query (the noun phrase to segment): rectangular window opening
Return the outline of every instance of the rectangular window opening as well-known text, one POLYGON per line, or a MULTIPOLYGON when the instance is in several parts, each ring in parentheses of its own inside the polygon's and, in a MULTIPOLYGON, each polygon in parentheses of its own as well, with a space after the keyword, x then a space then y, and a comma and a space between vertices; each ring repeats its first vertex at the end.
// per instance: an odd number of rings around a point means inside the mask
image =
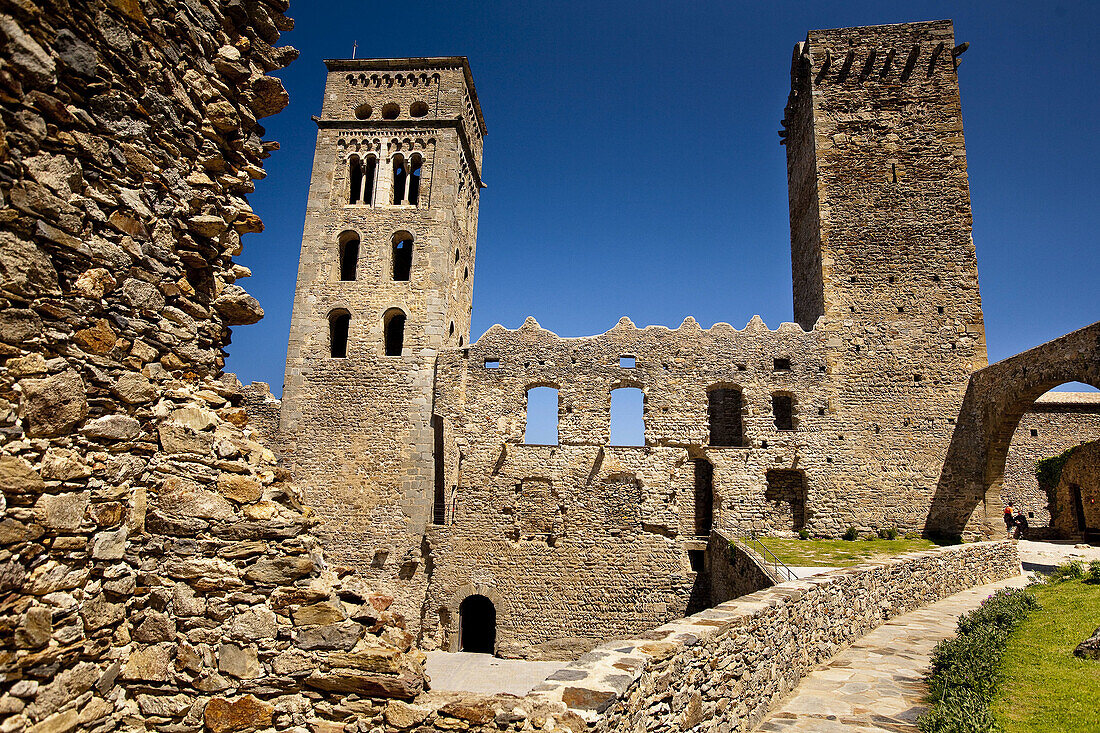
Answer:
POLYGON ((628 355, 624 355, 619 357, 619 366, 623 368, 635 368, 636 364, 636 357, 628 355))
POLYGON ((773 361, 773 371, 791 371, 791 362, 790 358, 775 358, 773 361))
POLYGON ((484 362, 484 368, 489 369, 500 369, 500 361, 497 359, 486 359, 484 362))
POLYGON ((688 554, 691 571, 696 573, 700 573, 704 571, 705 563, 705 552, 702 550, 688 550, 688 554))

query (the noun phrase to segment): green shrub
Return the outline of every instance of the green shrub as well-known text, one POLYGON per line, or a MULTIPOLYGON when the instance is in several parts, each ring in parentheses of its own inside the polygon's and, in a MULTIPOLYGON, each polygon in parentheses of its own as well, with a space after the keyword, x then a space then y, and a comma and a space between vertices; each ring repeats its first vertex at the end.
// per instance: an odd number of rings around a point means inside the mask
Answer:
POLYGON ((1100 584, 1100 560, 1094 560, 1090 562, 1088 573, 1085 582, 1091 584, 1100 584))
POLYGON ((889 540, 896 540, 899 536, 899 531, 894 527, 886 527, 878 530, 877 534, 880 539, 889 540))
POLYGON ((853 526, 849 526, 845 531, 842 537, 845 541, 854 541, 858 538, 859 534, 857 529, 853 526))
POLYGON ((991 596, 977 608, 959 619, 956 638, 942 640, 932 651, 931 670, 927 677, 933 707, 918 722, 918 728, 926 733, 961 733, 973 731, 993 731, 997 729, 988 705, 1000 680, 1000 667, 1008 634, 1019 625, 1038 604, 1034 596, 1025 589, 1003 589, 991 596))
POLYGON ((808 540, 810 537, 810 533, 805 528, 798 530, 798 535, 799 539, 804 540, 808 540))
POLYGON ((1079 560, 1073 560, 1063 565, 1059 566, 1046 578, 1046 582, 1054 584, 1063 582, 1069 580, 1079 580, 1085 578, 1085 571, 1084 564, 1079 560))
POLYGON ((1049 493, 1058 485, 1063 467, 1076 448, 1072 447, 1058 455, 1040 460, 1035 463, 1035 473, 1039 486, 1049 493))

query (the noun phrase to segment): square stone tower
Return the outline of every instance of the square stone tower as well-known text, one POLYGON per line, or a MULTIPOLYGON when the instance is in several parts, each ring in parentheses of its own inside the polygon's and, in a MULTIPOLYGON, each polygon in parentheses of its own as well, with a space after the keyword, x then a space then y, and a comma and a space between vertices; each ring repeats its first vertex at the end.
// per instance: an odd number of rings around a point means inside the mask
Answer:
MULTIPOLYGON (((484 122, 465 57, 435 58, 328 60, 328 74, 309 193, 289 342, 279 431, 287 462, 324 521, 321 530, 331 557, 382 580, 412 586, 396 590, 400 598, 415 598, 421 578, 420 538, 432 510, 434 429, 430 418, 435 364, 438 350, 468 345, 484 122)), ((415 618, 419 609, 401 609, 415 618)))
POLYGON ((793 49, 791 90, 781 134, 787 147, 795 319, 806 329, 815 327, 825 340, 831 388, 828 413, 835 418, 835 465, 850 466, 838 480, 837 492, 862 506, 879 507, 908 526, 922 526, 938 476, 930 467, 941 466, 970 373, 988 364, 975 253, 957 67, 965 45, 956 46, 951 21, 937 21, 813 31, 793 49))

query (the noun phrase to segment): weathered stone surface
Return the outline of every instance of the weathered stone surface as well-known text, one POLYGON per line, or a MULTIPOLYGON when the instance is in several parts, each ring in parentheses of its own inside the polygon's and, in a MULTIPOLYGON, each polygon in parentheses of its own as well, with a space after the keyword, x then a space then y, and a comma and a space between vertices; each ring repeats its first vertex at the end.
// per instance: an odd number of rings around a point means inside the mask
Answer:
POLYGON ((238 286, 230 284, 214 302, 214 306, 222 317, 227 325, 246 325, 258 322, 264 315, 263 309, 255 298, 238 286))
POLYGON ((1083 641, 1074 648, 1074 655, 1083 659, 1100 660, 1100 627, 1098 627, 1089 638, 1083 641))
POLYGON ((6 491, 14 494, 41 493, 45 488, 42 478, 24 459, 14 456, 0 456, 0 485, 4 486, 6 491))
POLYGON ((261 607, 242 612, 235 616, 229 627, 229 636, 235 639, 253 641, 275 638, 277 630, 277 623, 275 613, 269 609, 261 607))
POLYGON ((126 526, 113 531, 102 530, 96 534, 93 540, 92 557, 98 560, 118 560, 123 558, 125 551, 128 534, 126 526))
POLYGON ((157 682, 164 682, 168 680, 172 653, 170 644, 159 644, 152 646, 139 648, 132 652, 121 668, 121 679, 127 680, 157 682))
POLYGON ((424 721, 432 711, 431 708, 410 704, 400 700, 391 700, 386 706, 384 714, 386 722, 391 726, 401 729, 410 728, 424 721))
POLYGON ((52 613, 49 608, 38 606, 27 609, 22 625, 16 630, 14 638, 17 647, 28 648, 35 648, 43 646, 49 642, 52 634, 52 613))
POLYGON ((38 295, 52 295, 60 293, 57 273, 48 256, 31 242, 24 240, 9 233, 0 231, 0 288, 18 296, 31 297, 38 295))
POLYGON ((476 725, 483 725, 492 721, 495 716, 494 706, 491 702, 483 700, 476 701, 457 701, 445 704, 439 710, 440 714, 464 720, 476 725))
POLYGON ((246 579, 258 583, 274 585, 286 584, 311 573, 316 568, 312 558, 306 555, 298 555, 296 556, 268 558, 259 560, 248 569, 245 574, 246 579))
POLYGON ((262 497, 262 485, 255 477, 244 475, 223 473, 218 478, 217 486, 220 493, 232 500, 239 503, 248 503, 256 501, 262 497))
POLYGON ((204 713, 204 724, 211 733, 246 733, 270 727, 275 706, 257 699, 250 694, 232 701, 216 697, 207 702, 204 713))
POLYGON ((228 518, 234 514, 234 509, 231 503, 219 494, 204 488, 196 483, 177 479, 169 479, 158 496, 158 506, 165 511, 185 516, 219 520, 228 518))
POLYGON ((99 319, 94 326, 77 331, 73 336, 73 341, 86 352, 100 355, 108 353, 113 347, 118 337, 106 319, 99 319))
POLYGON ((223 644, 218 647, 218 671, 240 679, 254 679, 261 676, 263 671, 258 660, 257 649, 253 646, 240 647, 234 644, 223 644))
POLYGON ((79 374, 73 370, 69 370, 43 379, 26 379, 21 382, 24 394, 22 405, 24 415, 28 423, 27 431, 29 435, 49 437, 67 432, 84 420, 88 413, 88 405, 85 393, 85 386, 79 374))
POLYGON ((352 622, 343 622, 343 623, 301 628, 295 632, 295 642, 298 647, 308 650, 351 650, 362 635, 363 629, 359 624, 352 622))
POLYGON ((299 626, 332 624, 342 621, 346 618, 339 601, 327 601, 325 602, 301 606, 291 611, 294 624, 299 626))
POLYGON ((82 434, 89 438, 113 441, 128 440, 135 438, 141 433, 140 423, 134 418, 123 415, 114 414, 103 416, 87 422, 81 430, 82 434))
POLYGON ((305 685, 328 692, 346 693, 389 698, 412 699, 423 690, 423 678, 406 671, 399 675, 382 675, 347 669, 336 669, 325 672, 316 671, 304 679, 305 685))
POLYGON ((152 383, 138 372, 126 372, 120 375, 111 390, 121 399, 130 404, 140 404, 153 399, 156 393, 152 383))
POLYGON ((35 513, 38 521, 48 528, 61 531, 73 531, 79 527, 85 514, 91 495, 89 491, 60 494, 45 494, 41 495, 35 505, 35 513))

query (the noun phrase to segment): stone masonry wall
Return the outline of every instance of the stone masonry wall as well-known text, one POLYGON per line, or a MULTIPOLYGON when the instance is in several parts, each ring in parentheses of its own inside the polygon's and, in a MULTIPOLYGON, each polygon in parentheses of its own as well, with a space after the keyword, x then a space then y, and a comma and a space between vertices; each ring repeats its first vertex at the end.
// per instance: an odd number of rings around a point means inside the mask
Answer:
POLYGON ((733 731, 751 731, 771 706, 797 685, 798 681, 825 660, 884 621, 971 587, 1018 575, 1020 563, 1013 542, 962 545, 913 554, 788 582, 735 599, 632 639, 609 642, 556 673, 531 693, 530 698, 566 702, 570 712, 586 720, 589 731, 688 730, 705 721, 708 728, 733 731))
POLYGON ((1093 540, 1100 532, 1100 441, 1093 441, 1079 446, 1073 451, 1063 467, 1058 484, 1053 490, 1051 525, 1060 537, 1071 538, 1087 537, 1093 540), (1080 495, 1080 505, 1078 508, 1076 494, 1080 495))
POLYGON ((296 57, 294 48, 273 46, 292 25, 284 0, 72 2, 0 3, 0 592, 0 727, 5 733, 134 730, 165 731, 340 730, 340 721, 396 697, 411 698, 425 688, 422 660, 392 600, 328 564, 310 531, 316 521, 248 420, 245 392, 235 378, 221 373, 230 326, 255 322, 263 315, 258 303, 237 284, 249 271, 233 262, 243 236, 263 227, 246 201, 274 144, 256 120, 283 109, 288 95, 272 73, 296 57))
POLYGON ((1090 393, 1051 392, 1041 397, 1029 411, 1024 414, 1013 435, 1006 462, 1001 493, 1001 503, 1011 502, 1017 509, 1028 514, 1032 538, 1051 534, 1052 528, 1048 494, 1039 485, 1035 475, 1035 462, 1057 455, 1067 449, 1089 441, 1100 439, 1100 396, 1090 393))

